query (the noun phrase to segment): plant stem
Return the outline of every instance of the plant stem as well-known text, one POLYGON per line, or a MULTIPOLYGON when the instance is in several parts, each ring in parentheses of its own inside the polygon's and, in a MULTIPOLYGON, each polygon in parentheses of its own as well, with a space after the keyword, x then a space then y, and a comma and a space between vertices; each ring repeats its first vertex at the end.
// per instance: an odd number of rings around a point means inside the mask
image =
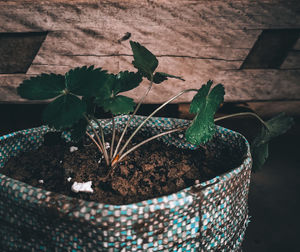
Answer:
POLYGON ((146 92, 142 98, 141 98, 136 107, 134 111, 131 115, 129 119, 126 124, 124 129, 117 144, 113 157, 114 158, 115 158, 118 152, 121 142, 123 139, 126 132, 128 128, 130 123, 140 107, 142 103, 147 96, 151 89, 153 84, 153 75, 151 75, 151 79, 150 84, 146 92))
POLYGON ((86 131, 86 135, 90 138, 97 147, 102 154, 103 152, 101 147, 95 139, 86 131))
POLYGON ((109 165, 110 161, 108 153, 105 146, 105 140, 104 133, 102 127, 97 119, 98 118, 96 118, 92 116, 93 122, 94 120, 97 125, 100 131, 102 143, 104 151, 104 156, 107 156, 108 163, 109 165))
POLYGON ((91 122, 87 116, 85 114, 84 116, 93 132, 95 135, 98 141, 99 146, 100 144, 102 151, 102 155, 103 153, 103 148, 102 141, 101 141, 99 136, 98 134, 91 123, 91 122))
MULTIPOLYGON (((98 141, 98 145, 101 147, 102 153, 103 154, 106 161, 107 165, 109 165, 109 160, 106 150, 104 145, 103 147, 102 141, 101 141, 99 136, 97 132, 94 128, 89 119, 85 114, 84 116, 88 123, 95 135, 98 141)), ((95 140, 94 142, 94 144, 96 140, 94 139, 95 140)))
POLYGON ((256 118, 265 126, 267 130, 269 130, 268 126, 261 117, 260 118, 257 114, 250 112, 240 112, 242 113, 237 113, 229 115, 224 116, 214 119, 215 122, 223 120, 229 118, 243 116, 252 116, 256 118))
POLYGON ((112 138, 110 150, 110 159, 114 158, 113 157, 113 151, 115 138, 116 132, 115 124, 114 120, 114 116, 112 116, 112 125, 113 127, 112 138))
POLYGON ((159 137, 172 133, 180 131, 185 130, 185 128, 177 128, 164 132, 160 133, 145 140, 134 146, 123 154, 124 155, 121 155, 119 159, 113 163, 112 162, 112 166, 119 162, 127 155, 141 146, 159 137))
POLYGON ((176 99, 178 97, 184 94, 184 93, 191 92, 196 92, 199 90, 197 89, 186 89, 188 90, 184 90, 179 93, 171 98, 156 109, 139 125, 131 135, 122 148, 118 154, 119 154, 120 157, 123 153, 125 149, 131 140, 145 123, 156 113, 165 106, 169 103, 176 99))

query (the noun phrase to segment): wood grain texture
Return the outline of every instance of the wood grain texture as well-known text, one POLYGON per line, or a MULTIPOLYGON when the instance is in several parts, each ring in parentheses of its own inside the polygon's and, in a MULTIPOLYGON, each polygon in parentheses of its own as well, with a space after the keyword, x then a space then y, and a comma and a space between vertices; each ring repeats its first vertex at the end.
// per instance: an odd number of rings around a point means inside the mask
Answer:
POLYGON ((280 68, 283 69, 300 69, 300 50, 293 50, 295 51, 290 51, 287 57, 283 63, 280 68))
POLYGON ((294 46, 294 50, 300 50, 300 37, 294 46))
MULTIPOLYGON (((0 2, 0 32, 17 32, 48 31, 48 35, 28 70, 26 75, 0 75, 0 101, 21 101, 16 95, 15 87, 25 78, 44 72, 65 73, 69 68, 85 65, 95 65, 115 73, 127 69, 134 70, 131 65, 132 55, 128 41, 119 41, 127 32, 131 34, 130 40, 138 41, 150 49, 158 57, 160 65, 158 70, 182 76, 186 79, 186 82, 172 80, 163 85, 155 86, 146 102, 151 103, 160 103, 177 92, 185 88, 198 87, 209 79, 224 83, 227 91, 226 100, 231 101, 284 99, 300 99, 299 80, 299 53, 291 52, 282 66, 282 70, 238 70, 263 29, 294 28, 300 28, 300 4, 298 0, 285 1, 275 0, 261 0, 257 1, 243 0, 212 0, 184 0, 180 1, 162 0, 107 0, 103 1, 89 0, 76 0, 71 2, 66 0, 38 1, 29 0, 11 0, 0 2)), ((128 94, 135 98, 146 89, 147 83, 144 83, 136 92, 128 94)), ((192 94, 181 97, 176 102, 187 102, 192 98, 192 94)), ((299 50, 299 40, 293 50, 299 50)))
POLYGON ((289 115, 289 116, 298 117, 300 116, 300 101, 275 101, 270 101, 268 102, 254 102, 248 103, 249 107, 254 111, 260 115, 269 118, 282 112, 283 111, 289 115))
POLYGON ((17 74, 9 75, 1 74, 0 77, 0 101, 5 102, 14 101, 26 101, 22 99, 16 94, 16 88, 21 81, 28 77, 24 74, 17 74))
MULTIPOLYGON (((284 111, 286 114, 295 118, 300 116, 300 111, 299 109, 300 105, 300 101, 266 101, 262 102, 232 103, 227 103, 223 104, 222 108, 217 112, 216 117, 220 117, 228 114, 253 111, 257 114, 264 119, 268 119, 281 113, 284 111)), ((178 107, 178 112, 179 118, 189 119, 193 119, 195 115, 189 112, 190 104, 186 103, 181 103, 177 105, 178 107)))

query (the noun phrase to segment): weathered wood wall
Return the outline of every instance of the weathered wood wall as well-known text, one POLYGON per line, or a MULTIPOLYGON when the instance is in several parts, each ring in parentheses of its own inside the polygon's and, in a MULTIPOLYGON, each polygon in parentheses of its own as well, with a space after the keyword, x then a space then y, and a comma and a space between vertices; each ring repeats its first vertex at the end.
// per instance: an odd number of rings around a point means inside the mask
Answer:
MULTIPOLYGON (((239 69, 263 29, 300 29, 300 0, 285 1, 277 0, 179 0, 106 0, 102 1, 90 0, 60 0, 44 1, 22 0, 0 1, 0 32, 23 32, 48 31, 48 34, 26 74, 0 74, 0 101, 17 102, 23 101, 17 97, 15 89, 23 79, 44 72, 64 73, 70 68, 77 66, 94 64, 114 72, 126 69, 134 69, 131 65, 132 55, 128 41, 120 41, 124 34, 131 33, 130 39, 142 43, 157 55, 160 62, 159 70, 172 74, 183 76, 187 82, 171 80, 163 86, 156 85, 146 101, 152 103, 161 103, 167 98, 186 87, 198 87, 209 79, 224 83, 227 92, 225 97, 227 101, 300 100, 300 38, 279 69, 239 69)), ((135 97, 146 89, 146 83, 130 96, 135 97)), ((188 102, 192 97, 188 95, 180 97, 176 102, 188 102)))

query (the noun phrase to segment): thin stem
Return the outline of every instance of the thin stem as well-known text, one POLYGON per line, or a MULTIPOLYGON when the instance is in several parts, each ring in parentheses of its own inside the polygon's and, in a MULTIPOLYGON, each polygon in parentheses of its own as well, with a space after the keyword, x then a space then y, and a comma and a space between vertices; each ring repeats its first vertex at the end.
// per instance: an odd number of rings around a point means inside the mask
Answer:
POLYGON ((119 154, 120 157, 131 140, 140 129, 152 116, 169 103, 176 99, 178 97, 184 94, 184 93, 191 92, 196 92, 199 90, 197 89, 186 89, 188 90, 184 90, 179 93, 171 98, 156 109, 145 119, 144 120, 135 130, 126 142, 118 154, 119 154))
POLYGON ((86 134, 94 143, 98 148, 101 153, 103 153, 101 147, 95 139, 87 132, 86 133, 86 134))
POLYGON ((159 137, 172 133, 184 130, 187 128, 177 128, 175 129, 174 129, 164 132, 161 133, 151 137, 145 140, 134 146, 123 154, 124 155, 121 155, 119 159, 113 163, 112 162, 112 166, 119 162, 127 155, 141 146, 159 137))
POLYGON ((113 126, 112 138, 110 150, 110 157, 112 160, 113 156, 113 152, 115 137, 116 133, 116 129, 114 120, 114 116, 112 116, 112 128, 113 126))
POLYGON ((224 116, 214 119, 215 122, 223 120, 229 118, 243 116, 252 116, 256 118, 265 126, 267 130, 269 130, 268 125, 264 122, 265 121, 256 114, 251 112, 240 112, 242 113, 237 113, 229 115, 224 116))
POLYGON ((98 120, 96 120, 98 119, 92 116, 93 122, 94 120, 97 125, 100 131, 101 136, 102 144, 104 148, 104 156, 108 156, 107 157, 110 164, 110 161, 108 153, 106 149, 105 143, 105 139, 103 129, 98 120))
POLYGON ((102 144, 105 145, 105 140, 102 136, 104 135, 103 132, 103 130, 98 120, 96 119, 98 118, 96 118, 92 116, 91 115, 92 120, 96 123, 98 127, 102 138, 102 144))
POLYGON ((124 129, 117 144, 113 157, 114 158, 115 158, 118 152, 121 142, 123 139, 126 132, 128 128, 130 123, 140 107, 142 103, 147 96, 151 89, 153 84, 153 76, 151 76, 151 79, 150 84, 146 92, 142 98, 141 98, 136 107, 134 111, 131 115, 129 119, 126 124, 124 129))
POLYGON ((99 136, 97 132, 91 123, 89 119, 85 114, 84 116, 88 123, 95 135, 98 141, 98 143, 101 147, 102 151, 102 155, 103 154, 106 161, 107 165, 109 165, 109 158, 106 151, 105 146, 105 144, 103 147, 102 141, 101 141, 99 136))
POLYGON ((93 132, 95 135, 98 141, 98 143, 101 147, 102 151, 102 155, 103 153, 103 148, 102 141, 101 141, 99 136, 98 134, 91 123, 88 117, 84 115, 84 116, 93 132))

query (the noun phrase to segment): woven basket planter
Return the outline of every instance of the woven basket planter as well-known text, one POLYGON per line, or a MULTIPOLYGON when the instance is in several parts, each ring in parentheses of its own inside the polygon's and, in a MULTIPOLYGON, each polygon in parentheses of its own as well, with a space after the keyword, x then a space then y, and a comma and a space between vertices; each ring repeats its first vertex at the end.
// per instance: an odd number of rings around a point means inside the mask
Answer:
MULTIPOLYGON (((76 199, 40 189, 10 178, 1 174, 1 168, 10 157, 22 152, 37 148, 42 144, 44 134, 50 130, 46 127, 39 127, 10 134, 0 137, 0 241, 1 251, 239 251, 248 221, 248 193, 251 170, 251 158, 247 141, 240 134, 224 128, 218 127, 214 139, 207 144, 207 148, 217 150, 215 158, 219 159, 223 149, 236 157, 245 157, 242 164, 238 167, 232 167, 232 170, 203 183, 192 186, 173 194, 128 205, 110 205, 76 199)), ((151 118, 142 130, 155 133, 187 124, 186 120, 159 118, 151 118)), ((182 148, 195 148, 175 135, 167 135, 162 140, 182 148)), ((116 126, 120 128, 124 127, 124 122, 128 120, 128 116, 122 116, 115 119, 116 126)), ((106 132, 110 130, 111 124, 109 120, 100 121, 106 132)), ((135 127, 144 117, 137 117, 131 122, 131 127, 135 127)), ((68 140, 68 133, 63 134, 68 140)))

